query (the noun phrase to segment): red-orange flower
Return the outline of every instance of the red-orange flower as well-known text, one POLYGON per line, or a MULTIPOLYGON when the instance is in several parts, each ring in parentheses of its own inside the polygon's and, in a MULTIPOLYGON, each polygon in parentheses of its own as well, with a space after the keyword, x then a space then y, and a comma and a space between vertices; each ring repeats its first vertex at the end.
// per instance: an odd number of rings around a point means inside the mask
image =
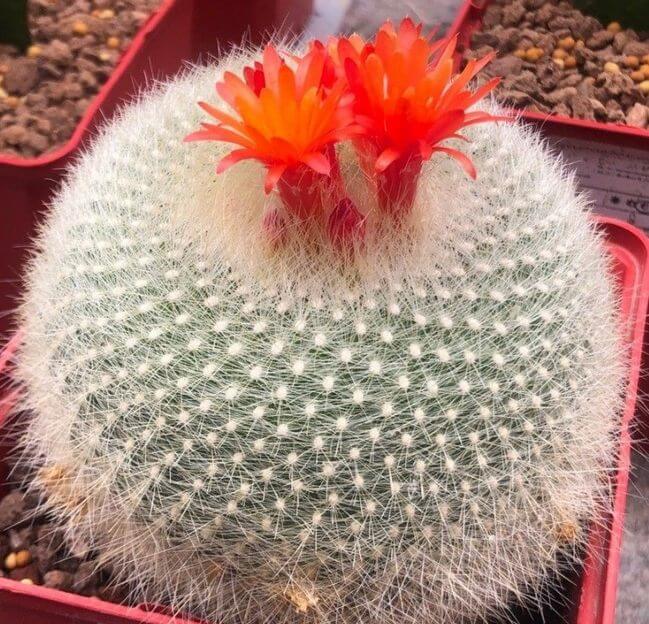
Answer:
POLYGON ((406 17, 396 31, 389 21, 380 28, 374 43, 369 44, 361 51, 342 40, 338 42, 338 55, 343 66, 355 101, 354 107, 357 121, 364 126, 366 135, 376 150, 375 169, 382 173, 392 164, 417 155, 425 161, 435 152, 444 152, 458 160, 471 176, 475 176, 475 169, 467 156, 460 151, 438 145, 447 138, 458 138, 458 132, 465 126, 498 119, 489 113, 467 110, 492 90, 498 84, 498 79, 491 80, 475 91, 469 89, 468 84, 493 57, 489 54, 481 60, 471 60, 460 74, 455 74, 452 67, 457 38, 445 39, 432 43, 421 34, 421 28, 406 17))
POLYGON ((231 106, 235 114, 227 113, 205 102, 198 104, 219 123, 202 123, 202 129, 188 136, 186 140, 212 140, 230 142, 240 147, 221 160, 216 171, 221 172, 243 159, 257 159, 267 167, 265 189, 268 194, 288 170, 304 167, 318 174, 329 176, 333 166, 331 145, 357 135, 360 129, 354 118, 351 102, 344 79, 333 80, 327 89, 323 83, 328 56, 326 49, 321 43, 316 42, 304 57, 294 59, 294 69, 285 62, 271 44, 263 52, 263 62, 244 70, 244 80, 230 72, 224 73, 223 81, 216 84, 217 93, 231 106))

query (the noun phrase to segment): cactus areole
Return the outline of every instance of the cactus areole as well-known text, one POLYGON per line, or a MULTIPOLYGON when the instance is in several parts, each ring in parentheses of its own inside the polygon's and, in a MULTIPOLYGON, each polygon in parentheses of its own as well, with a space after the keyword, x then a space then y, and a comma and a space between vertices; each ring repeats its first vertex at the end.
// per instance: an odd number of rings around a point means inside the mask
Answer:
POLYGON ((20 315, 25 334, 16 372, 32 415, 23 450, 47 506, 74 537, 88 540, 137 598, 160 602, 220 623, 297 623, 456 624, 505 614, 518 601, 543 601, 548 580, 577 552, 606 504, 624 373, 612 282, 601 246, 570 174, 532 131, 504 118, 496 105, 484 100, 496 81, 475 88, 469 83, 490 58, 472 62, 458 75, 453 70, 454 39, 433 41, 408 19, 397 26, 386 23, 371 42, 354 35, 297 50, 269 44, 262 52, 239 50, 214 65, 196 68, 144 97, 111 123, 70 173, 36 245, 20 315))

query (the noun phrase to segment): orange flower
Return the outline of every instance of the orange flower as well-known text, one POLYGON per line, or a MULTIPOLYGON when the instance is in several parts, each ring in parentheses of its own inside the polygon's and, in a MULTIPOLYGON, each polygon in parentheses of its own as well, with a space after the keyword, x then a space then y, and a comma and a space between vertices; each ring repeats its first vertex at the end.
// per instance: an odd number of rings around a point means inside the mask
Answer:
POLYGON ((257 159, 267 167, 265 186, 267 194, 275 187, 287 170, 304 168, 317 174, 330 176, 333 166, 331 145, 358 135, 361 129, 355 121, 351 104, 344 80, 338 79, 331 82, 330 88, 325 88, 323 81, 328 55, 324 46, 317 41, 303 58, 295 58, 295 69, 291 68, 280 56, 272 44, 266 47, 263 54, 263 62, 244 70, 245 81, 230 72, 225 73, 222 82, 217 83, 216 90, 234 111, 235 116, 204 102, 198 104, 219 123, 202 123, 202 129, 188 136, 186 140, 212 140, 230 142, 240 147, 221 160, 216 171, 221 172, 243 159, 257 159))
POLYGON ((377 173, 384 172, 397 160, 402 164, 415 155, 425 161, 435 152, 444 152, 458 160, 470 175, 475 177, 475 170, 470 160, 460 151, 438 145, 445 139, 458 138, 458 133, 464 126, 499 119, 485 112, 467 110, 492 90, 498 84, 498 79, 491 80, 474 92, 466 86, 494 55, 489 55, 478 61, 471 60, 460 74, 453 73, 453 58, 457 38, 443 39, 432 43, 421 35, 421 28, 407 18, 401 22, 397 32, 389 21, 381 27, 373 44, 367 44, 362 51, 341 41, 338 45, 339 62, 343 65, 351 90, 354 95, 357 120, 366 130, 365 135, 374 148, 376 158, 374 164, 377 173))

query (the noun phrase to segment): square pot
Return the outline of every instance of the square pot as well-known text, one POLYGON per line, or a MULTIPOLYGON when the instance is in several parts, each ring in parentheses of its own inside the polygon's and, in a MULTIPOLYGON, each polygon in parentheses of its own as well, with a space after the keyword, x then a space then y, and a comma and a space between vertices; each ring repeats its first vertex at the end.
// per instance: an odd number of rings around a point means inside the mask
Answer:
MULTIPOLYGON (((597 223, 603 235, 619 289, 621 321, 625 329, 629 352, 629 373, 624 411, 621 415, 621 435, 619 443, 614 496, 611 513, 591 529, 583 565, 583 571, 578 583, 569 620, 560 620, 574 624, 613 624, 616 587, 630 463, 630 423, 634 414, 649 293, 649 239, 637 229, 623 222, 609 218, 598 218, 597 223)), ((42 587, 24 584, 8 579, 0 579, 0 613, 12 613, 14 622, 22 624, 60 624, 71 621, 98 624, 169 624, 184 620, 143 608, 127 607, 42 587)), ((0 378, 6 374, 21 336, 17 334, 0 354, 0 378)), ((17 400, 18 390, 7 391, 0 401, 0 428, 17 400)), ((0 465, 8 449, 0 445, 0 465)), ((4 476, 0 471, 0 483, 4 476)), ((544 620, 532 620, 537 624, 544 620)), ((530 623, 528 616, 524 621, 530 623)))
POLYGON ((312 0, 242 0, 238 2, 221 2, 217 0, 164 0, 136 35, 108 80, 93 99, 69 140, 54 152, 35 158, 22 158, 0 154, 0 337, 11 328, 10 312, 15 306, 20 287, 21 270, 38 223, 47 209, 46 204, 62 180, 65 170, 104 121, 154 79, 164 79, 176 73, 184 64, 217 55, 231 44, 241 42, 244 37, 252 43, 260 42, 268 33, 279 29, 298 33, 312 11, 312 0))

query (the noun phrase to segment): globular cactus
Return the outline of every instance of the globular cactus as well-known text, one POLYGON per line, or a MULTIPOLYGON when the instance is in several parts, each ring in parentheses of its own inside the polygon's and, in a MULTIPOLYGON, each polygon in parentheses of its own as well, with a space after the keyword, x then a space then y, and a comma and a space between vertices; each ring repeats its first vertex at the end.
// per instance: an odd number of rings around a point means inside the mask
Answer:
POLYGON ((205 118, 194 102, 211 99, 215 76, 231 83, 246 65, 249 82, 273 80, 273 70, 256 75, 251 54, 243 51, 209 67, 198 68, 146 96, 109 125, 72 171, 38 240, 20 316, 24 335, 17 371, 32 418, 23 443, 48 507, 76 538, 85 538, 139 597, 223 622, 458 623, 504 613, 513 601, 542 598, 543 584, 582 544, 606 502, 623 376, 614 294, 600 243, 570 176, 531 131, 511 122, 467 127, 465 150, 479 173, 474 182, 444 153, 420 162, 415 189, 395 196, 394 180, 376 186, 347 142, 328 157, 338 164, 347 199, 331 208, 328 196, 310 184, 300 192, 332 213, 323 231, 320 221, 290 222, 277 193, 263 194, 260 166, 249 160, 215 176, 214 156, 227 153, 223 143, 185 143, 182 139, 205 118))

